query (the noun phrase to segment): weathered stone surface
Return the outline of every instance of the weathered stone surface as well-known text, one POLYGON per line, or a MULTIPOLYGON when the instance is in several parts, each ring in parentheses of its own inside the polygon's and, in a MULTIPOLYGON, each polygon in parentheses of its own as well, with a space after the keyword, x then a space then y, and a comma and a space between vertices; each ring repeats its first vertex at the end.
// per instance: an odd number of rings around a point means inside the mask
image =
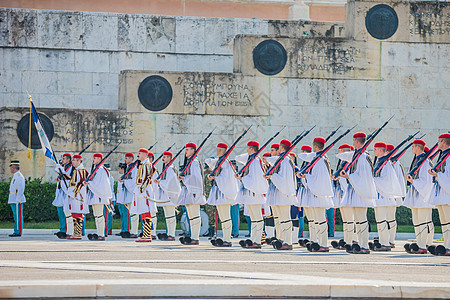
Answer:
POLYGON ((145 70, 149 70, 172 71, 176 71, 177 69, 177 55, 173 54, 150 53, 143 53, 143 69, 145 70))
POLYGON ((0 10, 0 46, 7 46, 8 42, 8 12, 5 10, 0 10))
POLYGON ((37 47, 37 21, 37 12, 33 10, 10 10, 7 19, 8 43, 7 41, 8 46, 19 47, 37 47))
POLYGON ((3 64, 2 69, 14 71, 23 70, 39 70, 40 66, 39 59, 40 61, 39 53, 39 49, 21 48, 2 48, 3 54, 3 58, 1 64, 3 64))
POLYGON ((118 46, 118 19, 117 15, 112 15, 104 13, 83 13, 83 49, 90 50, 116 50, 118 46))
POLYGON ((137 51, 146 51, 146 19, 144 16, 123 14, 118 16, 118 50, 137 51))
POLYGON ((201 54, 205 52, 204 35, 205 37, 205 19, 197 17, 176 17, 176 53, 184 53, 201 54))
POLYGON ((110 55, 110 73, 118 73, 123 70, 143 70, 144 64, 144 54, 140 52, 111 52, 110 55))
POLYGON ((175 52, 176 21, 174 17, 154 16, 147 16, 146 19, 146 51, 153 52, 175 52))
POLYGON ((365 42, 351 41, 344 39, 320 38, 295 39, 283 38, 273 38, 266 36, 248 36, 240 35, 235 39, 234 56, 234 71, 246 75, 263 75, 255 69, 252 57, 253 51, 258 44, 265 40, 274 39, 283 45, 286 50, 288 56, 286 65, 282 71, 274 76, 281 77, 315 78, 330 79, 374 79, 379 78, 379 68, 376 63, 380 60, 380 44, 375 42, 369 43, 365 42))
POLYGON ((60 72, 58 74, 58 90, 60 94, 82 94, 87 95, 92 94, 92 73, 60 72))
POLYGON ((21 81, 23 83, 22 87, 22 91, 26 90, 30 93, 35 94, 33 93, 38 93, 57 94, 57 74, 53 72, 31 71, 23 71, 21 81))
POLYGON ((120 107, 126 107, 127 112, 145 112, 147 111, 141 104, 138 97, 138 89, 141 82, 146 78, 153 75, 159 75, 166 79, 170 84, 173 91, 173 95, 172 100, 167 108, 161 113, 188 114, 249 115, 268 115, 269 97, 268 78, 248 77, 237 74, 223 73, 190 73, 138 71, 125 71, 121 73, 119 98, 120 96, 120 107))
POLYGON ((75 54, 75 65, 74 70, 78 72, 103 72, 110 73, 110 59, 111 53, 104 51, 75 51, 74 56, 75 54))
POLYGON ((330 38, 337 37, 344 37, 345 35, 344 23, 324 22, 305 21, 281 20, 268 20, 268 35, 278 37, 300 38, 315 37, 326 37, 330 38))
POLYGON ((234 38, 236 34, 236 22, 232 19, 227 19, 219 18, 217 19, 207 19, 205 22, 205 28, 204 49, 205 53, 212 54, 232 54, 233 50, 233 44, 234 38))
POLYGON ((51 71, 74 71, 75 66, 74 51, 72 50, 40 50, 39 54, 39 58, 40 70, 51 71))
MULTIPOLYGON (((346 10, 346 23, 345 25, 347 37, 359 40, 376 40, 368 32, 365 23, 366 19, 366 15, 369 9, 383 2, 394 9, 398 17, 398 28, 393 36, 385 40, 388 41, 405 42, 426 43, 450 43, 450 6, 447 2, 439 1, 370 1, 352 0, 347 3, 346 10)), ((387 19, 382 22, 388 22, 387 19)), ((380 26, 384 25, 380 22, 380 26)))
POLYGON ((37 14, 38 20, 38 46, 41 47, 57 48, 76 49, 81 49, 82 47, 83 30, 82 13, 76 12, 41 11, 37 14))

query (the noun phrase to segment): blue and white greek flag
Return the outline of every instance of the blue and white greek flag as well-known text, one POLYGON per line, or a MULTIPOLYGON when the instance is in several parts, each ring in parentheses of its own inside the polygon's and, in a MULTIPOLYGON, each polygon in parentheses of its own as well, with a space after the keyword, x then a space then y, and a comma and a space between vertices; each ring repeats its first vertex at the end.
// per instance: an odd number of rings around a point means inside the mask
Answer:
POLYGON ((32 108, 32 113, 33 119, 38 135, 39 139, 41 143, 42 149, 44 153, 44 155, 53 161, 57 164, 59 163, 55 160, 55 156, 54 154, 47 136, 43 127, 40 121, 34 105, 30 97, 30 100, 32 108))

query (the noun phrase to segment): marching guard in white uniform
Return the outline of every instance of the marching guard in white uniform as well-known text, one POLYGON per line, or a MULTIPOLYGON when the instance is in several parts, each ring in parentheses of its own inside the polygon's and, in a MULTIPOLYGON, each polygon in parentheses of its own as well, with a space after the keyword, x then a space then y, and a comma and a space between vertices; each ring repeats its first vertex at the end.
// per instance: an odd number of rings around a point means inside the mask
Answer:
POLYGON ((432 167, 431 162, 428 158, 420 168, 417 164, 426 154, 424 151, 425 143, 422 139, 417 139, 413 142, 412 151, 415 156, 411 165, 411 170, 417 166, 418 168, 416 173, 412 175, 406 175, 406 179, 408 182, 409 188, 404 201, 404 206, 409 207, 412 213, 412 218, 416 239, 416 243, 409 244, 405 244, 405 249, 407 253, 423 254, 427 254, 427 246, 431 245, 433 241, 434 231, 434 225, 432 219, 432 209, 435 207, 427 201, 430 197, 433 184, 432 180, 433 178, 428 172, 432 167))
POLYGON ((390 251, 391 247, 389 243, 389 236, 390 226, 387 217, 388 209, 392 207, 396 207, 396 197, 401 197, 401 188, 396 174, 391 162, 389 160, 386 162, 387 157, 385 157, 387 153, 386 149, 387 147, 386 143, 378 142, 374 146, 374 153, 378 160, 378 164, 375 169, 377 170, 374 175, 374 180, 378 194, 378 196, 375 200, 374 208, 376 217, 379 242, 375 242, 373 246, 373 250, 378 251, 390 251))
POLYGON ((440 245, 435 248, 434 254, 450 256, 450 158, 449 160, 450 152, 450 133, 444 133, 439 136, 438 143, 438 147, 442 152, 436 164, 432 169, 428 170, 428 173, 434 177, 434 182, 432 191, 428 202, 435 205, 438 210, 441 223, 444 245, 440 245))
MULTIPOLYGON (((333 207, 333 200, 332 202, 333 192, 330 176, 331 169, 329 161, 326 155, 319 160, 318 161, 307 174, 296 173, 298 177, 304 179, 304 185, 307 192, 305 193, 307 198, 302 200, 302 206, 311 208, 311 209, 315 223, 317 242, 314 242, 308 246, 308 250, 318 252, 328 252, 328 228, 326 216, 326 209, 333 207)), ((308 162, 312 161, 324 148, 326 140, 322 137, 316 137, 313 141, 313 153, 303 153, 299 154, 299 158, 308 162)))
POLYGON ((186 155, 184 163, 186 170, 184 176, 179 175, 178 178, 181 181, 182 185, 181 191, 179 197, 173 202, 177 205, 184 205, 186 208, 188 217, 189 217, 191 229, 191 237, 180 237, 180 243, 187 245, 198 245, 201 225, 200 206, 206 203, 203 186, 203 173, 201 164, 197 158, 192 158, 196 151, 197 147, 196 143, 188 142, 185 151, 186 155))
POLYGON ((255 141, 249 141, 247 144, 247 153, 236 156, 235 161, 244 165, 248 162, 251 162, 240 177, 239 173, 234 176, 240 181, 238 194, 236 199, 239 204, 244 204, 248 208, 251 221, 251 237, 247 240, 242 240, 238 243, 244 248, 248 248, 257 249, 261 248, 261 240, 263 228, 263 220, 261 208, 265 203, 265 195, 268 190, 268 185, 267 181, 264 177, 264 173, 261 160, 256 155, 259 149, 259 143, 255 141))
MULTIPOLYGON (((237 181, 234 175, 234 168, 229 160, 227 158, 215 175, 215 176, 208 175, 208 179, 212 181, 212 187, 207 202, 210 205, 214 205, 216 206, 221 224, 223 235, 222 239, 219 238, 210 240, 214 246, 223 247, 232 247, 231 238, 232 225, 231 214, 231 206, 236 204, 236 198, 238 190, 237 181)), ((211 170, 211 171, 215 169, 220 160, 226 153, 228 145, 222 142, 217 145, 217 157, 208 158, 205 162, 211 170)))
MULTIPOLYGON (((266 175, 265 178, 271 181, 267 195, 267 204, 271 207, 274 217, 279 217, 280 229, 279 242, 275 248, 279 250, 292 250, 292 223, 290 213, 291 205, 297 205, 296 190, 296 180, 294 170, 294 166, 288 154, 279 165, 271 175, 266 175)), ((291 146, 291 141, 284 139, 280 143, 280 156, 282 156, 288 151, 291 146)), ((268 159, 269 163, 274 164, 278 157, 276 156, 268 159)))
MULTIPOLYGON (((176 221, 176 205, 172 202, 178 199, 181 189, 176 170, 172 163, 158 181, 156 178, 154 181, 155 185, 155 199, 159 207, 163 207, 166 224, 166 233, 158 234, 158 239, 162 240, 171 241, 175 241, 176 221)), ((166 169, 167 164, 172 160, 173 153, 169 151, 164 151, 162 159, 163 165, 162 170, 166 169)))
MULTIPOLYGON (((376 187, 373 179, 372 164, 370 157, 367 153, 362 153, 350 169, 348 173, 341 170, 340 176, 347 179, 348 185, 341 204, 342 207, 352 207, 356 225, 356 232, 358 240, 358 246, 354 245, 346 245, 347 252, 358 254, 366 254, 370 253, 368 241, 369 241, 369 224, 367 218, 367 207, 374 207, 374 202, 377 197, 376 187)), ((366 139, 366 134, 362 132, 358 132, 353 135, 353 146, 357 150, 338 154, 336 158, 350 162, 356 153, 356 151, 364 146, 366 139)))

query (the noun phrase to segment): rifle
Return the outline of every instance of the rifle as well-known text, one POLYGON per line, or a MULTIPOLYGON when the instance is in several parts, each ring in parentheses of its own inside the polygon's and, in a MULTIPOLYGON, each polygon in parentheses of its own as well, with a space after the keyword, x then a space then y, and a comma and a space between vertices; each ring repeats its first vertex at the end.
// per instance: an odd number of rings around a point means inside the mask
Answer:
POLYGON ((212 134, 214 132, 215 128, 205 137, 205 138, 197 148, 195 152, 191 157, 189 161, 184 168, 180 173, 180 177, 186 176, 185 175, 186 171, 188 170, 194 159, 195 159, 202 147, 212 134))
POLYGON ((162 176, 173 163, 175 160, 181 153, 185 148, 185 146, 183 146, 179 151, 166 166, 158 176, 156 179, 157 180, 159 180, 162 176))
POLYGON ((433 168, 432 166, 432 171, 436 172, 436 171, 447 159, 450 155, 450 150, 448 149, 444 151, 442 151, 443 156, 439 159, 439 160, 433 168))
POLYGON ((237 143, 242 139, 252 126, 251 124, 235 141, 229 148, 226 152, 218 161, 216 166, 212 171, 210 174, 210 176, 215 176, 215 174, 220 168, 234 149, 237 143))
POLYGON ((108 153, 94 169, 85 181, 86 182, 87 182, 91 181, 100 167, 104 162, 118 147, 122 142, 121 140, 112 150, 108 153))
POLYGON ((343 126, 341 125, 332 132, 330 134, 325 140, 328 141, 333 135, 334 137, 334 134, 343 126))
POLYGON ((149 151, 157 144, 157 140, 154 144, 147 149, 149 151))
POLYGON ((155 166, 159 161, 162 157, 164 153, 165 152, 170 150, 175 144, 174 142, 173 144, 164 151, 153 163, 153 166, 155 166))
POLYGON ((271 168, 267 171, 265 175, 267 176, 272 174, 275 170, 281 163, 283 160, 296 145, 296 144, 312 131, 316 126, 315 124, 313 127, 299 136, 296 137, 292 143, 291 147, 281 156, 280 156, 271 168))
MULTIPOLYGON (((427 152, 426 153, 424 157, 422 157, 418 162, 417 160, 416 166, 407 174, 411 176, 412 176, 416 174, 420 169, 426 161, 431 155, 434 150, 438 147, 438 143, 437 143, 427 152)), ((438 149, 437 153, 439 151, 438 149)))
POLYGON ((370 144, 374 139, 389 122, 394 116, 394 114, 392 117, 385 122, 382 126, 371 133, 363 147, 359 149, 355 152, 355 155, 351 162, 347 162, 345 165, 336 177, 343 171, 348 173, 348 171, 364 152, 370 144))
POLYGON ((405 143, 409 141, 417 135, 420 131, 418 131, 414 134, 409 136, 398 145, 392 150, 383 158, 383 162, 381 164, 381 159, 377 166, 374 169, 374 175, 377 175, 387 163, 393 156, 397 150, 401 148, 405 143))
POLYGON ((317 153, 317 154, 310 163, 303 167, 299 172, 302 174, 304 174, 310 171, 314 166, 330 149, 341 139, 345 136, 358 125, 355 125, 342 134, 337 138, 329 145, 323 150, 317 153))
MULTIPOLYGON (((139 162, 139 161, 137 158, 129 167, 127 172, 126 173, 122 175, 120 179, 123 180, 127 177, 136 166, 139 162)), ((154 144, 147 149, 149 152, 157 143, 156 141, 154 144)))
MULTIPOLYGON (((399 160, 413 144, 413 141, 406 146, 405 147, 401 152, 391 158, 391 161, 394 166, 399 160)), ((427 134, 423 134, 422 136, 417 139, 421 139, 427 134)))
POLYGON ((282 130, 283 131, 286 126, 283 126, 281 129, 270 138, 266 142, 258 151, 250 161, 247 161, 247 162, 239 172, 236 173, 241 177, 244 172, 256 158, 273 139, 280 134, 282 130))

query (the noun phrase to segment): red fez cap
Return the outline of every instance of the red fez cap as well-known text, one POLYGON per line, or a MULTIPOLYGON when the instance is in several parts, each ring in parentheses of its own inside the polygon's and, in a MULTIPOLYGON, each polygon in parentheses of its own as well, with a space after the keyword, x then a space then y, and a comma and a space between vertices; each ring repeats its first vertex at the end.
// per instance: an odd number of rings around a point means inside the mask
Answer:
POLYGON ((100 153, 96 153, 92 156, 94 157, 98 157, 103 158, 103 155, 100 153))
POLYGON ((125 157, 134 157, 134 154, 129 152, 125 154, 125 157))
POLYGON ((271 157, 271 153, 269 152, 265 152, 263 155, 263 157, 271 157))
POLYGON ((154 158, 154 153, 149 151, 148 154, 148 156, 153 156, 154 158))
POLYGON ((149 151, 145 148, 141 148, 140 147, 139 152, 148 154, 149 151))
POLYGON ((387 150, 394 150, 395 148, 396 147, 392 144, 388 144, 386 145, 387 147, 386 146, 387 150))
POLYGON ((195 143, 191 142, 190 142, 188 143, 187 143, 185 147, 188 148, 195 148, 196 150, 197 146, 195 143))
POLYGON ((62 155, 64 156, 62 157, 72 157, 70 153, 66 153, 62 155))
POLYGON ((275 143, 271 145, 271 148, 278 149, 279 149, 280 145, 281 144, 275 143))
POLYGON ((325 138, 319 136, 315 138, 314 137, 314 142, 316 142, 320 143, 325 144, 326 142, 325 138))
POLYGON ((281 140, 280 144, 282 144, 288 147, 291 147, 292 143, 288 140, 286 139, 282 139, 284 140, 281 140))
POLYGON ((173 156, 173 153, 169 151, 166 151, 162 154, 168 156, 173 156))
POLYGON ((366 138, 366 134, 363 132, 358 132, 354 134, 353 137, 354 138, 358 138, 362 137, 366 138))
POLYGON ((227 149, 228 147, 229 146, 225 143, 222 142, 218 143, 217 147, 220 148, 227 149))
POLYGON ((82 156, 78 154, 74 154, 73 157, 75 159, 82 159, 82 156))
POLYGON ((421 139, 417 139, 413 141, 413 144, 417 144, 425 146, 427 144, 421 139))
POLYGON ((377 148, 387 148, 387 147, 386 143, 382 142, 378 142, 374 144, 374 147, 377 148))
POLYGON ((424 148, 425 153, 426 151, 427 153, 430 149, 426 146, 424 148))
POLYGON ((354 150, 355 150, 354 146, 351 145, 350 149, 353 151, 354 150))
POLYGON ((301 148, 302 151, 307 151, 311 152, 313 150, 311 146, 307 145, 303 145, 301 148))
POLYGON ((293 152, 288 153, 292 156, 297 157, 297 155, 293 152))
POLYGON ((249 141, 247 144, 247 146, 250 146, 259 147, 259 143, 256 141, 249 141))
POLYGON ((444 133, 440 135, 439 138, 450 138, 450 133, 444 133))
POLYGON ((343 144, 339 146, 338 149, 350 149, 353 147, 351 145, 347 144, 343 144))

